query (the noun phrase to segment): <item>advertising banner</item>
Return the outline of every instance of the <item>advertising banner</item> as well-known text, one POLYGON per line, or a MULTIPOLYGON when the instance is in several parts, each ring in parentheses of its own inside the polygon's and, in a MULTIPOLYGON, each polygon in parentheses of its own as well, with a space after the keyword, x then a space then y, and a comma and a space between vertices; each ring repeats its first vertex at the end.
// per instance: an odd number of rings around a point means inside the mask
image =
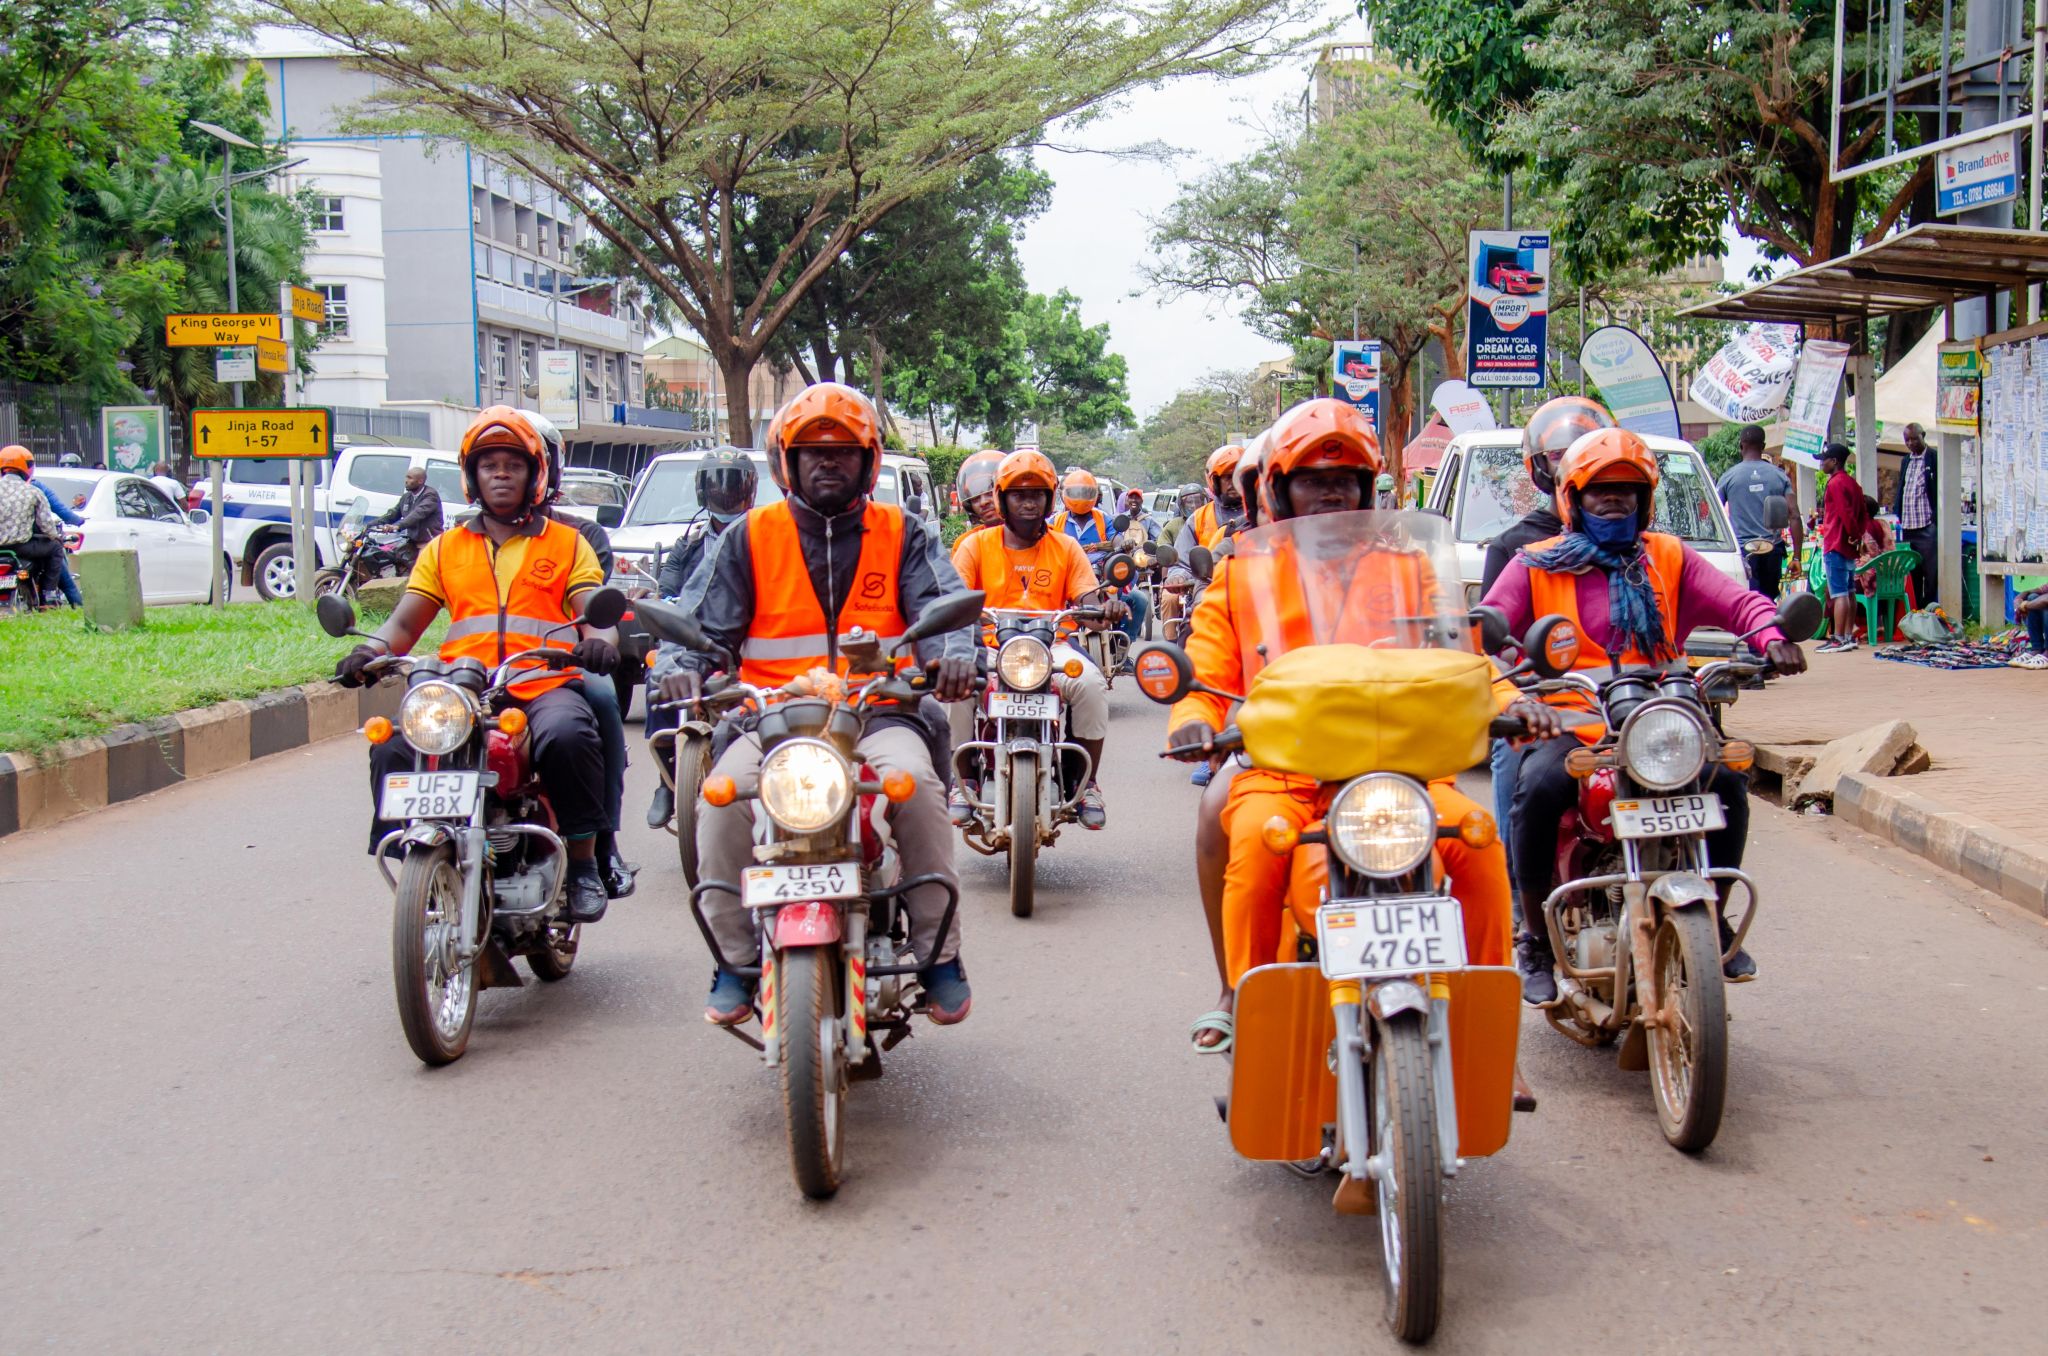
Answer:
POLYGON ((1938 431, 1978 437, 1983 370, 1981 355, 1974 343, 1942 344, 1938 352, 1936 426, 1938 431))
POLYGON ((108 470, 147 474, 155 464, 170 461, 167 411, 162 405, 120 407, 107 405, 101 409, 101 459, 108 470))
POLYGON ((1625 326, 1611 325, 1596 330, 1586 338, 1580 353, 1581 370, 1621 427, 1643 434, 1678 438, 1681 432, 1676 402, 1662 362, 1641 336, 1625 326))
POLYGON ((538 355, 537 383, 538 410, 564 432, 578 427, 580 408, 578 397, 578 354, 573 350, 541 350, 538 355))
POLYGON ((1334 343, 1332 393, 1352 404, 1364 413, 1376 433, 1380 433, 1379 408, 1379 382, 1381 347, 1379 340, 1339 340, 1334 343))
POLYGON ((1718 351, 1692 379, 1689 397, 1719 419, 1739 423, 1761 422, 1773 416, 1784 403, 1791 385, 1799 334, 1797 325, 1751 325, 1718 351))
POLYGON ((1982 141, 1940 151, 1937 155, 1937 215, 1950 215, 1981 206, 2010 200, 2018 196, 2019 170, 2017 132, 2007 132, 1982 141))
POLYGON ((1468 254, 1467 381, 1475 388, 1539 388, 1545 384, 1550 238, 1549 232, 1509 231, 1476 231, 1469 233, 1468 254))
POLYGON ((1813 339, 1801 345, 1786 411, 1788 421, 1783 452, 1787 457, 1805 466, 1816 467, 1831 424, 1849 349, 1847 343, 1813 339))
POLYGON ((1453 435, 1494 429, 1497 425, 1487 398, 1464 381, 1455 379, 1441 382, 1432 395, 1430 403, 1453 435))

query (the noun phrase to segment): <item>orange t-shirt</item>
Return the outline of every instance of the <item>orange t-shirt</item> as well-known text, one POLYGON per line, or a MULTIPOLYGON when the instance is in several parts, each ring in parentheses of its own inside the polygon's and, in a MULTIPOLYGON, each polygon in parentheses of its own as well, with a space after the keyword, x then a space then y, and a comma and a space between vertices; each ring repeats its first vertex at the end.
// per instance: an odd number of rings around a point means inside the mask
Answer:
POLYGON ((1003 527, 996 526, 969 533, 957 542, 952 561, 967 588, 985 590, 990 609, 1058 610, 1072 605, 1074 600, 1096 588, 1099 582, 1080 545, 1064 534, 1049 532, 1029 550, 1012 550, 1003 542, 1003 527))

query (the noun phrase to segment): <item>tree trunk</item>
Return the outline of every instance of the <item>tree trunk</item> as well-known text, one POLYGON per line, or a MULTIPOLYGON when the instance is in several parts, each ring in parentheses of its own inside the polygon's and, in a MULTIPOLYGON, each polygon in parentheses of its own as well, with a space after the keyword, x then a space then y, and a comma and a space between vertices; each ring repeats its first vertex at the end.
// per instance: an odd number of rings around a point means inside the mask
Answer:
POLYGON ((867 334, 868 370, 866 374, 868 393, 875 405, 886 427, 890 421, 887 402, 883 391, 887 357, 884 345, 876 332, 870 329, 867 334))
POLYGON ((1394 477, 1397 486, 1402 485, 1404 472, 1401 460, 1401 450, 1407 441, 1412 414, 1412 403, 1409 390, 1412 360, 1400 354, 1387 352, 1384 348, 1380 378, 1381 448, 1388 472, 1394 477))
POLYGON ((751 449, 755 444, 750 395, 751 376, 755 363, 737 348, 727 345, 714 351, 725 387, 724 392, 729 423, 728 433, 732 446, 751 449))
POLYGON ((837 359, 827 339, 821 337, 813 341, 812 352, 816 374, 816 380, 820 382, 837 381, 837 359))

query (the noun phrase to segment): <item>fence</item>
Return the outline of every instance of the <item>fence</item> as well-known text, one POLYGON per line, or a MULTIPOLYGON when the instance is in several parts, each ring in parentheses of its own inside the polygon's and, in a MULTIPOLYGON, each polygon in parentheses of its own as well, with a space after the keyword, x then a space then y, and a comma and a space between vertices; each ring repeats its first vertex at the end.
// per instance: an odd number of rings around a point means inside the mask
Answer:
POLYGON ((97 461, 99 445, 99 404, 77 389, 0 381, 0 444, 24 444, 43 464, 54 464, 62 453, 75 452, 88 462, 97 461))

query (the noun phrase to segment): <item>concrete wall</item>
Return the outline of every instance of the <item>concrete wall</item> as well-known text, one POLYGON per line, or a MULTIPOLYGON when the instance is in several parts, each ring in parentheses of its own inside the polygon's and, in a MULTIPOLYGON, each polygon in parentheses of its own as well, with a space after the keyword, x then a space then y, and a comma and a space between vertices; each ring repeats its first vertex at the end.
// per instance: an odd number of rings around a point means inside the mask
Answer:
POLYGON ((417 139, 387 144, 384 155, 384 240, 387 286, 391 295, 404 301, 386 323, 391 375, 389 399, 474 403, 477 395, 476 321, 472 274, 469 153, 463 146, 445 143, 435 147, 417 139))

